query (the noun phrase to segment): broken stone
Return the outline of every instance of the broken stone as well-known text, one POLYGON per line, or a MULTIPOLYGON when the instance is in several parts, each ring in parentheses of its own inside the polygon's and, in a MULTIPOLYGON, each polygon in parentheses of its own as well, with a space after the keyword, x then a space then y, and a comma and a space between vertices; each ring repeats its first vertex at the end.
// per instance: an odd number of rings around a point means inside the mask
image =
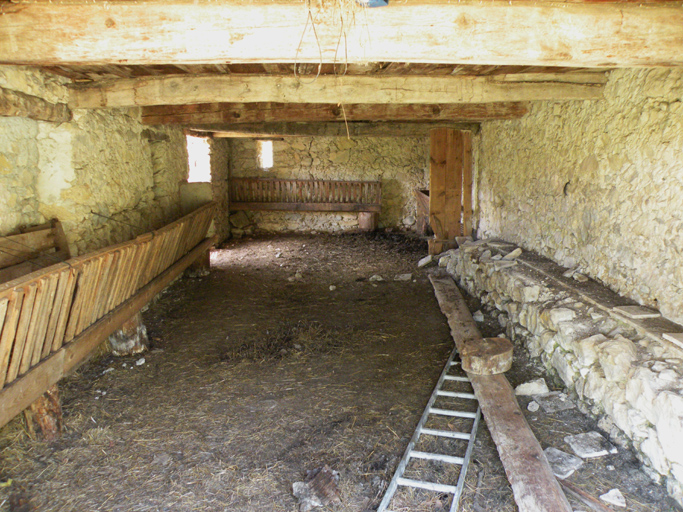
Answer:
POLYGON ((622 314, 627 317, 633 319, 639 319, 658 318, 662 315, 658 311, 648 308, 641 306, 618 306, 613 308, 613 311, 622 314))
POLYGON ((528 404, 527 409, 528 411, 533 412, 537 412, 539 409, 540 408, 539 404, 535 401, 532 401, 528 404))
POLYGON ((428 255, 418 261, 418 265, 417 263, 418 268, 422 268, 428 265, 433 262, 433 257, 432 255, 428 255))
POLYGON ((459 246, 460 246, 468 242, 472 242, 472 237, 468 236, 462 236, 464 237, 456 236, 455 239, 458 245, 459 246))
POLYGON ((619 489, 612 489, 604 494, 600 495, 600 499, 607 503, 620 507, 625 508, 626 504, 625 498, 619 489))
POLYGON ((303 482, 295 482, 292 486, 294 495, 299 501, 299 508, 300 512, 309 512, 315 508, 326 507, 329 505, 341 503, 341 498, 338 488, 339 472, 331 470, 327 465, 321 468, 306 472, 306 476, 303 482))
POLYGON ((506 255, 503 259, 508 260, 513 260, 519 257, 522 253, 522 249, 518 247, 506 255))
POLYGON ((582 459, 573 455, 552 447, 544 449, 544 453, 548 461, 555 476, 560 479, 565 479, 572 475, 573 473, 583 465, 582 459))
POLYGON ((498 271, 507 268, 513 267, 517 265, 517 261, 501 260, 499 261, 495 261, 493 262, 494 268, 494 270, 498 271))
POLYGON ((472 315, 474 320, 477 322, 482 322, 484 321, 484 317, 483 313, 479 310, 472 315))
POLYGON ((502 259, 502 255, 498 254, 495 255, 491 257, 493 258, 490 258, 494 261, 497 261, 502 259))
POLYGON ((604 438, 599 432, 591 431, 592 432, 583 433, 565 437, 564 440, 572 449, 576 455, 582 458, 595 458, 617 453, 617 448, 604 438))
POLYGON ((372 275, 369 279, 370 282, 375 282, 384 281, 383 277, 380 275, 374 274, 376 275, 372 275))
POLYGON ((583 274, 577 272, 572 276, 574 280, 581 283, 586 282, 590 279, 589 278, 583 274))
POLYGON ((678 346, 683 348, 683 333, 663 333, 662 336, 664 339, 677 345, 678 346))
POLYGON ((141 366, 145 364, 146 360, 143 356, 142 358, 138 359, 135 364, 137 365, 135 366, 141 366))
POLYGON ((330 291, 334 291, 338 288, 334 285, 330 285, 329 288, 330 291))
POLYGON ((575 269, 570 269, 566 271, 562 274, 564 276, 562 277, 571 278, 577 271, 577 269, 573 268, 575 269))
POLYGON ((538 379, 521 384, 515 388, 515 395, 521 396, 525 396, 540 395, 549 393, 549 390, 545 381, 542 377, 538 379))
POLYGON ((399 274, 394 277, 394 281, 405 282, 411 281, 412 279, 412 274, 408 273, 409 274, 399 274))
POLYGON ((446 255, 441 256, 438 261, 438 266, 442 268, 447 266, 449 262, 451 259, 451 255, 446 254, 446 255))
POLYGON ((242 230, 251 224, 251 222, 245 211, 240 211, 230 216, 229 220, 231 225, 236 228, 242 230))
POLYGON ((546 394, 536 395, 533 396, 534 400, 539 403, 544 412, 551 414, 561 411, 575 408, 575 404, 569 399, 565 393, 557 392, 551 392, 546 394))

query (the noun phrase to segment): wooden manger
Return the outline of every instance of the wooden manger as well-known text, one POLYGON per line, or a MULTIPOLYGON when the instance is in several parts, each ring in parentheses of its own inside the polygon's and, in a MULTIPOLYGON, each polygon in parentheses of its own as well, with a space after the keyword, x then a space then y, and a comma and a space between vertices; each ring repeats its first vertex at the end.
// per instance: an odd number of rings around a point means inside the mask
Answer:
POLYGON ((52 386, 86 359, 103 340, 122 325, 210 247, 215 239, 205 237, 214 215, 215 203, 209 203, 161 229, 144 234, 132 240, 58 263, 0 285, 0 426, 5 424, 40 397, 52 386))
POLYGON ((346 181, 252 178, 230 178, 230 210, 272 211, 325 212, 358 212, 359 226, 361 230, 374 230, 377 226, 378 216, 381 209, 381 181, 346 181))

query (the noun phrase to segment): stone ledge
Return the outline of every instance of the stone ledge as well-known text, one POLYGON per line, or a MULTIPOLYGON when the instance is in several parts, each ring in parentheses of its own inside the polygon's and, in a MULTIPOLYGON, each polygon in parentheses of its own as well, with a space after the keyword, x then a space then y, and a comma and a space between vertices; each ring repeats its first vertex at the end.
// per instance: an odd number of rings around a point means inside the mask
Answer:
POLYGON ((663 338, 663 332, 683 332, 683 327, 663 318, 633 319, 614 311, 613 307, 637 305, 593 280, 581 278, 581 283, 568 276, 567 269, 533 253, 526 252, 514 259, 502 260, 517 247, 501 240, 464 242, 459 249, 446 252, 439 262, 471 293, 499 312, 496 316, 510 338, 524 343, 532 357, 540 357, 546 367, 558 376, 579 399, 583 409, 600 418, 600 424, 617 443, 633 445, 647 472, 656 480, 666 480, 668 492, 683 505, 683 446, 679 441, 683 433, 683 349, 663 338), (504 261, 517 261, 516 265, 500 265, 504 261))

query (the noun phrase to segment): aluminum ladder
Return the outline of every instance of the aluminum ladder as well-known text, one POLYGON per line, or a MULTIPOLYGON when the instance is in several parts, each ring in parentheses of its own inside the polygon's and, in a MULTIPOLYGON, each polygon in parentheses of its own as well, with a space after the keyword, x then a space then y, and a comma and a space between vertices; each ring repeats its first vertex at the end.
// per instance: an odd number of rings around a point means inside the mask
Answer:
POLYGON ((447 362, 413 435, 379 506, 376 512, 393 512, 388 508, 399 486, 409 487, 453 495, 449 512, 456 512, 458 508, 465 481, 467 470, 472 454, 476 434, 481 416, 481 412, 478 406, 476 412, 459 411, 457 407, 457 400, 476 401, 474 393, 467 393, 448 391, 443 390, 444 383, 449 381, 464 382, 470 382, 465 373, 460 367, 460 362, 455 360, 458 349, 454 349, 447 362), (456 485, 450 485, 405 478, 403 476, 407 466, 411 459, 431 460, 461 466, 456 485), (459 457, 448 454, 423 452, 414 449, 421 436, 431 436, 468 441, 464 457, 459 457), (468 432, 460 432, 425 428, 428 419, 433 415, 460 418, 473 419, 472 430, 468 432), (438 397, 450 398, 456 408, 435 408, 434 405, 438 397), (453 375, 454 371, 461 375, 453 375))

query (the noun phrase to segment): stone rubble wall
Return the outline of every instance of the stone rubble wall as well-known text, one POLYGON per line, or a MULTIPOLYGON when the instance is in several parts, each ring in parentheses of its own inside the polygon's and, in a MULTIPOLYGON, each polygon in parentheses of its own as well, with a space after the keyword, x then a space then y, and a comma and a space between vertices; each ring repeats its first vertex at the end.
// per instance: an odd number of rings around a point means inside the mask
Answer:
POLYGON ((612 70, 601 101, 565 102, 532 102, 529 115, 519 120, 482 123, 478 168, 478 232, 480 238, 496 236, 512 241, 568 267, 579 266, 583 272, 642 304, 659 308, 665 316, 683 323, 683 131, 683 70, 679 69, 612 70))
POLYGON ((658 342, 644 336, 627 323, 620 321, 618 315, 607 314, 584 296, 560 286, 547 276, 525 265, 501 261, 500 257, 513 249, 513 245, 492 241, 466 242, 458 249, 445 252, 438 262, 471 294, 477 296, 491 308, 509 338, 526 347, 532 357, 540 358, 547 369, 561 380, 571 393, 577 397, 582 410, 600 419, 599 424, 617 443, 632 445, 645 465, 646 471, 656 480, 665 480, 669 493, 683 505, 683 354, 683 350, 664 342, 658 342))
MULTIPOLYGON (((171 221, 180 215, 180 183, 187 178, 187 156, 184 136, 181 129, 162 127, 145 127, 139 122, 139 109, 105 109, 99 110, 75 110, 72 122, 58 124, 16 117, 0 117, 0 235, 16 231, 20 226, 40 224, 55 216, 62 221, 74 256, 79 254, 130 238, 171 221)), ((0 86, 40 97, 52 102, 67 102, 66 79, 24 67, 0 66, 0 86)))
MULTIPOLYGON (((386 137, 343 138, 339 137, 298 137, 273 142, 274 166, 268 170, 260 169, 257 160, 257 141, 235 139, 231 141, 230 158, 230 175, 234 177, 253 177, 291 179, 364 180, 382 180, 382 209, 379 220, 379 227, 409 229, 415 225, 416 205, 414 188, 427 188, 428 178, 428 157, 429 145, 427 137, 402 138, 386 137)), ((359 227, 356 213, 346 213, 247 212, 246 216, 240 213, 232 216, 233 233, 238 236, 255 228, 269 232, 302 231, 335 232, 359 227)))

